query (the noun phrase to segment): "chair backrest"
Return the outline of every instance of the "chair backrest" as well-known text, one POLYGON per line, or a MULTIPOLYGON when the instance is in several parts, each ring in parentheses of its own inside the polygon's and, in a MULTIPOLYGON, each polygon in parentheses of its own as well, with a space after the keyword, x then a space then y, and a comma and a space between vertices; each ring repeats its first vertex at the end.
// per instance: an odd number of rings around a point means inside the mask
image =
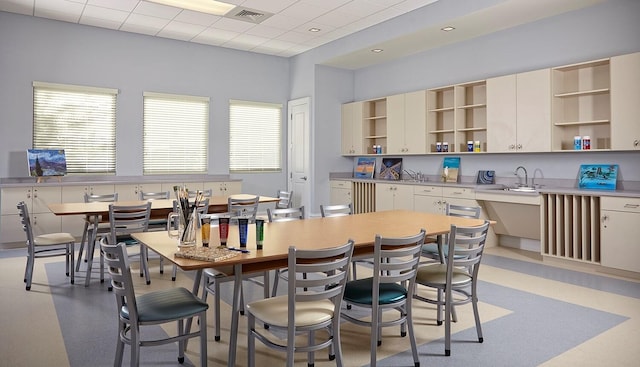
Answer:
POLYGON ((252 220, 255 220, 257 214, 259 202, 259 196, 254 196, 247 198, 235 198, 231 196, 228 199, 228 212, 235 216, 239 216, 248 217, 252 220))
POLYGON ((34 236, 32 227, 29 216, 28 207, 24 201, 20 201, 17 205, 18 212, 21 218, 21 222, 27 238, 27 245, 30 249, 34 242, 34 236))
POLYGON ((467 227, 451 225, 448 241, 448 250, 447 259, 454 259, 453 261, 447 260, 447 274, 448 284, 450 284, 454 267, 460 268, 464 268, 476 279, 483 252, 490 221, 485 221, 482 225, 474 227, 467 227))
POLYGON ((166 199, 170 199, 170 193, 169 191, 161 192, 146 192, 140 191, 139 194, 139 199, 142 200, 147 200, 166 199))
POLYGON ((300 206, 302 207, 294 208, 272 209, 268 208, 267 211, 269 222, 285 221, 289 221, 303 219, 305 218, 304 210, 304 206, 300 206))
POLYGON ((137 306, 129 261, 125 243, 120 243, 111 245, 107 243, 107 238, 103 237, 100 242, 101 249, 104 255, 104 258, 108 272, 111 278, 111 284, 116 297, 118 314, 120 314, 125 306, 126 306, 131 324, 134 325, 137 323, 138 315, 137 306))
POLYGON ((114 202, 118 201, 118 193, 106 194, 101 194, 99 195, 95 194, 91 194, 85 193, 84 196, 84 201, 85 203, 92 202, 114 202))
POLYGON ((353 240, 349 240, 346 244, 331 248, 316 250, 301 250, 291 246, 288 252, 288 270, 290 275, 288 285, 288 315, 289 325, 295 325, 295 302, 315 302, 328 299, 334 303, 334 318, 339 318, 340 308, 343 296, 354 244, 353 240))
POLYGON ((321 215, 323 217, 329 217, 340 216, 351 215, 353 212, 351 203, 347 204, 325 205, 320 205, 321 215))
MULTIPOLYGON (((374 248, 374 254, 373 289, 378 289, 380 284, 389 283, 393 283, 408 282, 407 291, 407 299, 412 298, 415 285, 415 280, 422 248, 426 234, 426 232, 423 228, 418 234, 406 237, 388 238, 376 234, 374 248)), ((376 291, 372 293, 372 304, 379 303, 379 292, 376 291)))
POLYGON ((146 203, 138 205, 121 205, 109 204, 109 217, 111 230, 110 233, 110 244, 116 244, 117 242, 118 236, 139 232, 144 232, 148 231, 149 220, 151 211, 151 202, 147 201, 146 203))
POLYGON ((279 199, 275 206, 276 209, 280 209, 291 208, 293 203, 293 191, 290 191, 278 190, 276 197, 280 198, 279 199))
POLYGON ((446 206, 445 213, 447 215, 459 217, 471 218, 476 219, 480 218, 481 208, 477 206, 466 206, 451 204, 448 203, 446 206))

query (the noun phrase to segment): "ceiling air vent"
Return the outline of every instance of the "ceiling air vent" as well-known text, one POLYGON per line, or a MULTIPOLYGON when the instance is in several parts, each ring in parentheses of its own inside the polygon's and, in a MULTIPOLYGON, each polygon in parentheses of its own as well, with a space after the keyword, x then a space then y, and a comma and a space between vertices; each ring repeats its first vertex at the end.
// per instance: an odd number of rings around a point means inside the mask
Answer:
POLYGON ((228 18, 252 23, 259 24, 273 15, 273 13, 270 13, 248 8, 238 6, 233 9, 224 16, 228 18))

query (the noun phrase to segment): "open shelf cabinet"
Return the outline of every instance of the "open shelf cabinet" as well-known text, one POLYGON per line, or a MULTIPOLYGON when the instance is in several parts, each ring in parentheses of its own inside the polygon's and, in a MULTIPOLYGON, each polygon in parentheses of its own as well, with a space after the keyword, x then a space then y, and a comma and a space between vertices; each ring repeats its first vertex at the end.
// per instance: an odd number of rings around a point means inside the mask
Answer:
POLYGON ((382 98, 363 102, 363 145, 365 152, 363 153, 374 154, 373 147, 374 145, 378 145, 382 146, 382 152, 387 153, 387 103, 386 98, 382 98))
POLYGON ((455 101, 456 103, 455 120, 456 125, 455 144, 454 152, 467 152, 467 145, 468 141, 480 141, 482 151, 486 151, 487 131, 487 111, 486 81, 479 81, 462 84, 455 87, 456 93, 455 101))

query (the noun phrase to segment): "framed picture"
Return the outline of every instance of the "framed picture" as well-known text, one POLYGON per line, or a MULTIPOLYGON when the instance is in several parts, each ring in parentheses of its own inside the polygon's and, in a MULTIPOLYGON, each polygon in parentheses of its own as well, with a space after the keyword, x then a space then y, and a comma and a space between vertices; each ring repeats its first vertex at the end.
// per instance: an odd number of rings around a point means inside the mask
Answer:
POLYGON ((28 149, 27 152, 28 167, 30 176, 34 177, 57 176, 64 176, 67 172, 67 168, 65 152, 63 149, 28 149))
POLYGON ((375 169, 376 158, 364 157, 359 157, 355 168, 354 175, 355 178, 364 178, 371 179, 374 177, 375 169))
POLYGON ((398 180, 401 178, 402 168, 402 158, 382 158, 382 165, 380 169, 380 173, 379 178, 381 179, 394 180, 398 180))
POLYGON ((460 167, 460 157, 446 157, 443 161, 443 172, 442 177, 445 182, 454 183, 458 181, 458 175, 460 167))
POLYGON ((582 189, 593 189, 614 190, 616 189, 616 185, 618 170, 618 165, 614 164, 585 164, 580 166, 578 185, 582 189))

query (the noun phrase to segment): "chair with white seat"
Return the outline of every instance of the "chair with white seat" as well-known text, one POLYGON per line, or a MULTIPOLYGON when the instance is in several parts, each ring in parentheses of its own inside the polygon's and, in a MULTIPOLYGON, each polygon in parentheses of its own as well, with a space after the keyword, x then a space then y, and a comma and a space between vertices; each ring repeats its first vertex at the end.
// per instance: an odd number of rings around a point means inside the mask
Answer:
POLYGON ((65 256, 66 270, 66 275, 70 277, 71 284, 74 284, 75 276, 74 258, 75 248, 75 239, 70 233, 51 233, 34 236, 33 229, 30 219, 26 202, 22 201, 16 204, 27 239, 27 261, 25 271, 24 280, 27 292, 31 289, 35 259, 40 258, 59 256, 65 256))
MULTIPOLYGON (((121 242, 125 243, 128 248, 138 246, 140 252, 129 253, 129 257, 139 256, 140 272, 140 277, 144 276, 147 284, 151 282, 148 269, 146 246, 139 243, 131 237, 131 233, 142 232, 147 232, 151 208, 151 202, 147 201, 146 203, 137 205, 123 205, 109 204, 110 233, 106 236, 108 239, 108 243, 114 245, 121 242)), ((100 281, 104 282, 104 266, 103 255, 101 252, 100 273, 100 281)), ((89 285, 91 270, 89 266, 85 283, 85 287, 89 285)))
POLYGON ((390 326, 401 325, 401 337, 406 336, 407 327, 411 346, 415 367, 420 365, 413 326, 412 307, 412 300, 415 288, 415 281, 422 247, 426 232, 423 228, 417 235, 398 238, 386 238, 376 234, 374 248, 374 268, 372 277, 348 281, 345 287, 344 300, 350 305, 371 309, 371 319, 362 319, 361 315, 350 315, 351 311, 343 310, 342 317, 347 320, 358 325, 371 327, 370 366, 376 367, 376 348, 382 343, 381 328, 390 326), (399 312, 398 317, 393 319, 382 316, 384 310, 394 310, 399 312))
POLYGON ((451 352, 451 322, 453 318, 453 307, 472 302, 478 340, 482 344, 483 338, 478 309, 477 282, 479 269, 489 226, 489 222, 485 221, 483 225, 472 227, 466 227, 451 225, 448 240, 447 252, 444 263, 436 262, 420 266, 417 273, 416 280, 417 285, 428 287, 436 290, 436 299, 417 292, 413 295, 417 299, 437 306, 437 324, 442 325, 442 309, 444 305, 445 337, 445 355, 449 356, 451 352), (456 298, 452 297, 455 292, 456 298))
MULTIPOLYGON (((296 208, 270 209, 268 208, 267 210, 269 222, 274 222, 291 221, 303 219, 305 218, 304 210, 304 206, 296 208)), ((276 269, 275 272, 273 289, 272 293, 272 297, 276 296, 280 277, 287 282, 287 267, 282 269, 276 269)))
POLYGON ((315 357, 314 352, 329 347, 329 360, 335 359, 337 366, 343 366, 340 336, 340 310, 354 242, 350 239, 346 244, 336 247, 319 250, 301 250, 290 246, 288 254, 288 268, 292 277, 288 284, 288 291, 286 295, 251 302, 246 305, 248 343, 248 367, 255 367, 255 343, 256 339, 272 349, 286 352, 286 366, 294 366, 294 353, 305 351, 308 355, 307 365, 313 366, 315 357), (275 338, 267 335, 270 331, 263 331, 255 327, 257 322, 263 323, 270 330, 286 330, 286 342, 277 342, 275 338), (307 345, 296 345, 296 336, 300 333, 308 333, 307 345), (327 339, 316 340, 317 330, 328 330, 327 339), (313 277, 304 278, 303 274, 319 274, 313 277))
POLYGON ((207 352, 207 331, 206 312, 208 308, 207 303, 202 301, 185 288, 181 287, 173 287, 151 292, 136 296, 131 274, 126 245, 122 243, 111 245, 107 243, 107 236, 100 241, 101 248, 111 279, 111 285, 117 300, 118 324, 118 338, 114 366, 121 366, 123 361, 124 345, 128 344, 131 348, 130 366, 139 366, 141 347, 162 345, 178 342, 178 363, 184 363, 184 356, 185 344, 188 339, 200 337, 200 366, 207 366, 208 359, 207 352), (141 326, 159 325, 177 321, 177 335, 154 339, 143 339, 143 335, 140 331, 141 326), (197 332, 185 334, 184 320, 198 316, 200 326, 197 332))
POLYGON ((276 210, 277 209, 282 209, 291 208, 293 203, 293 191, 278 190, 276 196, 279 200, 275 205, 276 210))
MULTIPOLYGON (((76 271, 79 271, 84 249, 85 249, 85 243, 93 238, 93 239, 97 240, 100 234, 108 233, 110 229, 108 221, 103 221, 101 216, 95 216, 87 215, 84 219, 84 227, 77 258, 76 271)), ((102 195, 84 193, 84 203, 95 202, 114 202, 118 201, 118 193, 106 194, 100 194, 102 195)))

